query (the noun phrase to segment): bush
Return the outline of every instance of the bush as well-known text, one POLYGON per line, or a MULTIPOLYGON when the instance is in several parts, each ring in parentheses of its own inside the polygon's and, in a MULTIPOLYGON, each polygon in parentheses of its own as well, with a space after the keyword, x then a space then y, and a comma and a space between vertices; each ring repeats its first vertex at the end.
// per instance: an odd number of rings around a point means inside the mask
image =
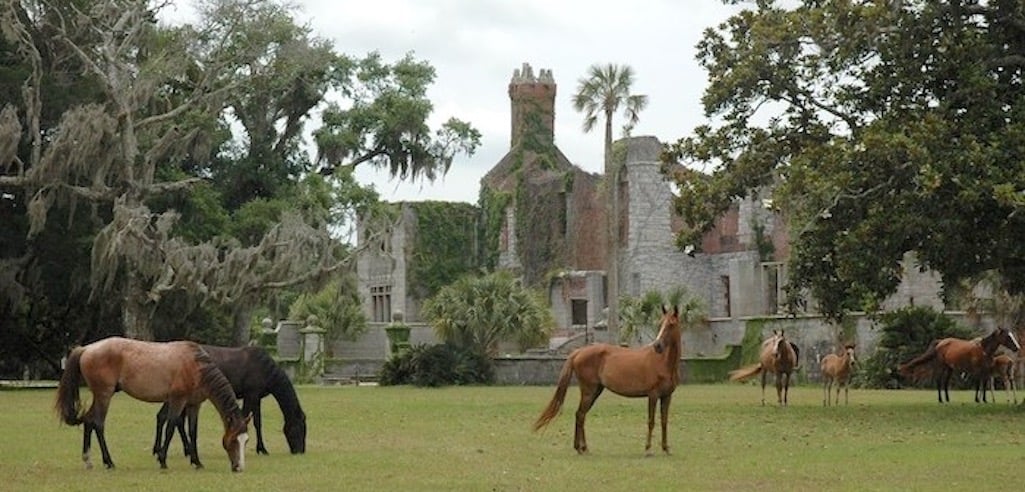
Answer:
POLYGON ((897 375, 896 370, 897 366, 925 352, 932 341, 939 338, 952 337, 969 339, 975 336, 972 329, 958 324, 947 316, 928 307, 912 306, 883 314, 880 318, 882 333, 875 352, 861 363, 853 378, 853 383, 859 387, 882 388, 899 388, 903 386, 929 387, 933 384, 931 379, 916 382, 905 380, 897 375))
POLYGON ((450 344, 442 344, 434 345, 418 344, 386 360, 380 375, 380 384, 385 385, 410 384, 422 387, 436 387, 448 385, 489 384, 494 381, 494 368, 490 358, 478 352, 462 349, 450 344))

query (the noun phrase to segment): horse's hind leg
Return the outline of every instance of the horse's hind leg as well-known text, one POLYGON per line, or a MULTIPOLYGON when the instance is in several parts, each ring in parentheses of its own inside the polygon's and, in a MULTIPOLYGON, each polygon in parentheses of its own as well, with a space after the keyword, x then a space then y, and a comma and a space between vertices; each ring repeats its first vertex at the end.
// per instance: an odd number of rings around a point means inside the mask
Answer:
POLYGON ((95 432, 101 451, 102 459, 106 468, 113 469, 115 466, 111 458, 105 438, 105 419, 109 406, 110 399, 113 394, 106 394, 98 392, 93 395, 93 402, 88 412, 88 425, 90 430, 86 430, 83 453, 83 459, 86 463, 86 466, 91 468, 91 464, 88 457, 88 453, 90 441, 90 433, 95 432))
POLYGON ((576 418, 574 442, 574 447, 579 454, 586 454, 589 450, 586 442, 585 425, 586 415, 602 392, 604 387, 599 384, 594 386, 582 384, 580 385, 581 397, 580 403, 576 412, 576 418))
POLYGON ((829 406, 830 393, 832 388, 832 378, 828 376, 824 376, 825 378, 823 385, 823 392, 824 396, 823 399, 823 406, 829 406))
POLYGON ((87 418, 83 423, 83 435, 82 458, 85 465, 86 469, 92 469, 93 467, 90 457, 91 439, 93 431, 93 424, 87 418))

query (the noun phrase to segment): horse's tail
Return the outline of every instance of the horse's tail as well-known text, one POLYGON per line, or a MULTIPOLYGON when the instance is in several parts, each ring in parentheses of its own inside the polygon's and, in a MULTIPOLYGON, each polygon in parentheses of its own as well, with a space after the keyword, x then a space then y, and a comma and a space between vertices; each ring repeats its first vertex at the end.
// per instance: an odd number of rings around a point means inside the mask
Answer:
POLYGON ((79 390, 83 380, 80 368, 80 359, 85 347, 75 347, 66 358, 65 367, 58 387, 55 408, 59 414, 62 421, 68 425, 78 425, 82 423, 82 414, 79 390))
POLYGON ((546 425, 557 416, 564 401, 573 372, 573 364, 577 353, 575 352, 570 354, 561 370, 556 390, 551 400, 533 425, 533 430, 537 431, 546 425))
POLYGON ((729 372, 729 379, 732 381, 742 381, 760 373, 763 369, 760 363, 747 366, 743 368, 737 369, 729 372))
POLYGON ((905 377, 915 379, 919 372, 914 369, 924 364, 931 362, 936 359, 938 340, 933 340, 924 353, 898 366, 898 373, 905 377))

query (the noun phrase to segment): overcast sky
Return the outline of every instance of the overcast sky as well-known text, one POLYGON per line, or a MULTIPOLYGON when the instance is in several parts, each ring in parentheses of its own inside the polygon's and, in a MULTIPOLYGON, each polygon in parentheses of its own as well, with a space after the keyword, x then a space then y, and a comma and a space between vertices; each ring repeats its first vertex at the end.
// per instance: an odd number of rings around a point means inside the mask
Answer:
MULTIPOLYGON (((664 142, 674 141, 705 121, 700 100, 707 78, 695 59, 695 47, 705 29, 719 24, 739 8, 725 5, 719 0, 467 0, 297 0, 299 22, 307 22, 315 35, 332 41, 337 52, 357 57, 378 50, 386 61, 395 61, 411 51, 417 59, 428 61, 436 70, 436 79, 428 94, 434 105, 432 128, 453 116, 472 123, 482 134, 482 145, 473 157, 458 156, 448 174, 434 182, 399 183, 366 167, 357 173, 362 183, 373 183, 385 200, 445 200, 477 203, 480 178, 509 151, 510 105, 507 91, 512 72, 526 62, 532 65, 535 75, 541 69, 551 69, 557 85, 555 143, 573 163, 590 172, 601 172, 603 137, 600 126, 587 135, 581 130, 582 116, 571 107, 571 96, 590 65, 611 63, 630 65, 635 71, 634 93, 648 95, 649 103, 632 135, 654 135, 664 142)), ((612 123, 618 139, 622 121, 612 123)), ((184 10, 187 3, 169 10, 184 10)))

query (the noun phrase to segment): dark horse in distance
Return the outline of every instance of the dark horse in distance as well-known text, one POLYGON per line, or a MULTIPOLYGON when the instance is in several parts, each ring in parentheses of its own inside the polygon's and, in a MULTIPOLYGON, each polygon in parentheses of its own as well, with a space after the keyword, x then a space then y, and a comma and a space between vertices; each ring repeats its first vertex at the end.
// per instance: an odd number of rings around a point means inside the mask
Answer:
POLYGON ((648 401, 648 430, 645 451, 650 454, 656 402, 660 403, 661 423, 661 445, 664 452, 668 455, 667 430, 668 413, 673 393, 679 381, 679 369, 682 347, 678 309, 668 312, 664 306, 659 331, 653 343, 639 348, 628 348, 602 343, 578 348, 569 355, 561 371, 555 394, 533 426, 536 431, 547 425, 558 414, 564 400, 571 378, 575 373, 580 390, 580 401, 576 414, 574 447, 580 455, 588 452, 584 428, 586 414, 605 388, 625 397, 646 397, 648 401))
MULTIPOLYGON (((252 414, 257 437, 256 452, 262 454, 268 454, 262 435, 261 400, 269 394, 274 396, 282 412, 284 420, 283 431, 292 454, 300 454, 305 452, 306 436, 306 416, 302 409, 293 385, 287 375, 263 348, 251 346, 234 348, 205 345, 201 347, 209 354, 211 359, 230 382, 236 397, 243 400, 243 412, 252 414)), ((168 408, 166 404, 157 414, 156 437, 154 444, 154 454, 160 442, 163 423, 168 417, 168 408)), ((195 442, 195 427, 190 425, 190 435, 186 437, 183 421, 179 421, 178 430, 187 453, 191 442, 195 442)))
POLYGON ((991 372, 993 358, 997 350, 1001 345, 1014 352, 1020 351, 1020 345, 1012 332, 999 326, 991 333, 979 339, 967 340, 951 337, 933 341, 925 352, 898 367, 898 372, 905 377, 913 377, 919 373, 922 367, 931 368, 937 390, 937 396, 940 403, 949 402, 949 381, 955 372, 968 374, 975 379, 976 389, 976 402, 979 402, 979 391, 991 372))
MULTIPOLYGON (((158 343, 111 337, 72 350, 68 356, 58 389, 55 406, 63 422, 69 425, 85 424, 82 457, 87 468, 93 467, 89 457, 92 432, 96 433, 105 467, 114 468, 105 437, 105 421, 111 399, 116 391, 122 391, 138 400, 149 402, 164 402, 170 409, 171 418, 167 426, 168 435, 157 452, 161 468, 167 468, 166 459, 172 426, 179 424, 182 414, 195 415, 202 401, 209 399, 220 414, 224 428, 222 444, 228 455, 232 471, 242 471, 244 467, 244 452, 250 418, 239 409, 230 384, 205 351, 196 343, 183 341, 158 343), (79 390, 84 382, 92 392, 92 402, 87 411, 82 413, 79 390)), ((193 466, 202 468, 195 445, 188 450, 193 466)))

